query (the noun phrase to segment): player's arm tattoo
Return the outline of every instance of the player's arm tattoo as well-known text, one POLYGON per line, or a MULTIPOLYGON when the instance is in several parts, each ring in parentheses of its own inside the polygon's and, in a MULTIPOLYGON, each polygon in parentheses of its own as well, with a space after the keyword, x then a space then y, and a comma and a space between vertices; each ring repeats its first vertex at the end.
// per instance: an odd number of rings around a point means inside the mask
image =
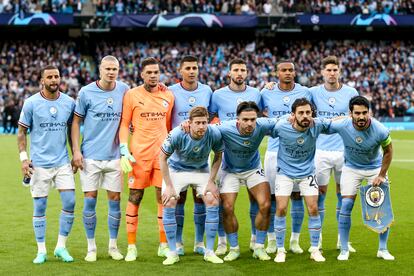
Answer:
POLYGON ((26 151, 27 143, 27 128, 23 127, 19 125, 17 137, 17 140, 19 152, 24 152, 26 151))

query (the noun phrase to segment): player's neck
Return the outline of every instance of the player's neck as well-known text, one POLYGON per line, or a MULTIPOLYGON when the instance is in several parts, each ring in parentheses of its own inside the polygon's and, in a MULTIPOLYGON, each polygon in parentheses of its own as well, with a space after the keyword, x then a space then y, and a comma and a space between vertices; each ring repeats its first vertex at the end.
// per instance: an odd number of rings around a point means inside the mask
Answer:
POLYGON ((98 85, 102 90, 109 91, 110 91, 114 89, 116 85, 116 81, 110 82, 105 81, 101 79, 98 81, 98 85))
POLYGON ((342 86, 342 84, 338 82, 336 83, 331 84, 329 83, 325 83, 324 86, 326 90, 331 92, 338 91, 342 86))
POLYGON ((158 86, 155 86, 153 87, 147 84, 144 84, 143 86, 146 91, 151 93, 159 91, 158 90, 158 86))
POLYGON ((294 89, 295 84, 294 82, 286 83, 281 82, 277 84, 279 85, 278 86, 279 90, 286 91, 286 92, 290 91, 294 89))
POLYGON ((229 84, 229 88, 233 91, 238 92, 242 92, 246 90, 246 85, 247 84, 243 83, 240 85, 237 84, 233 82, 232 82, 229 84))
POLYGON ((43 89, 41 92, 44 98, 45 97, 47 99, 52 100, 56 100, 59 96, 60 92, 58 91, 57 91, 53 93, 48 91, 49 90, 43 89))
POLYGON ((198 83, 196 82, 190 83, 183 80, 182 82, 181 80, 181 85, 185 90, 189 91, 193 91, 197 89, 198 85, 198 83))

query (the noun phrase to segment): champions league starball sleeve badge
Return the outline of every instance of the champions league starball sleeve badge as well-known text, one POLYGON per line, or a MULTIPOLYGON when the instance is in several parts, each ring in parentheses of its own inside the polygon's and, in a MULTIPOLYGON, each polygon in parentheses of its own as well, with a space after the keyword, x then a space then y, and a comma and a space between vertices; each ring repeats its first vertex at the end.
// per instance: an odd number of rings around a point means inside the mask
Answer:
POLYGON ((360 190, 361 202, 362 215, 363 219, 363 223, 370 229, 377 233, 382 233, 386 231, 389 226, 393 223, 394 219, 391 202, 390 194, 390 190, 388 182, 384 182, 379 186, 375 187, 371 185, 362 186, 360 190))

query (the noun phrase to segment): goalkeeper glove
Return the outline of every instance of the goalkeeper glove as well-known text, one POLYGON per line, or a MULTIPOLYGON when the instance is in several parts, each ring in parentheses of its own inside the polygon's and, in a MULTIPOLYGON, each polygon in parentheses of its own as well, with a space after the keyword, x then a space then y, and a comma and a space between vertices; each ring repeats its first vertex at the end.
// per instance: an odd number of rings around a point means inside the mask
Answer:
POLYGON ((136 162, 135 158, 131 155, 128 149, 128 145, 124 143, 121 143, 120 146, 120 150, 121 158, 120 163, 121 161, 121 168, 124 173, 127 173, 132 171, 132 167, 130 163, 130 161, 134 163, 135 162, 136 162))

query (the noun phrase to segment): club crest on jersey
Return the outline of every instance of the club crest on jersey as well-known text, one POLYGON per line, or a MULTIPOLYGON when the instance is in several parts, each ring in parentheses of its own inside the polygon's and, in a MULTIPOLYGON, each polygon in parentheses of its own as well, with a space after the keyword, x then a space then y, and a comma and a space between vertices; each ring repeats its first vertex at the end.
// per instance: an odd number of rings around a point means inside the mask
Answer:
POLYGON ((200 148, 197 146, 196 145, 193 149, 193 153, 194 152, 196 153, 200 151, 200 148))
POLYGON ((290 97, 288 96, 284 96, 283 98, 283 102, 287 104, 288 103, 290 102, 290 97))
POLYGON ((194 104, 196 102, 196 98, 191 96, 191 97, 188 98, 188 102, 191 104, 194 104))
POLYGON ((132 175, 130 178, 129 176, 128 182, 129 184, 133 184, 135 179, 134 178, 132 175))
POLYGON ((49 111, 52 117, 52 118, 56 118, 57 110, 57 108, 55 107, 50 107, 49 111))
POLYGON ((165 100, 163 100, 162 104, 166 109, 169 105, 169 103, 165 100))
POLYGON ((303 145, 305 141, 303 137, 299 137, 298 139, 297 137, 297 144, 302 145, 303 145))
POLYGON ((239 104, 245 101, 243 100, 245 99, 240 98, 237 99, 237 104, 239 104))
POLYGON ((359 136, 358 135, 355 139, 356 143, 361 144, 363 142, 363 138, 359 136))
POLYGON ((376 187, 372 186, 366 191, 365 195, 365 199, 368 205, 375 208, 381 206, 384 201, 385 197, 385 194, 382 188, 380 187, 376 187))
POLYGON ((246 145, 246 146, 251 144, 252 143, 248 140, 242 142, 244 143, 242 144, 246 145))
POLYGON ((334 108, 335 102, 336 104, 336 99, 334 97, 330 97, 328 100, 329 106, 332 108, 334 108))
POLYGON ((113 106, 114 101, 113 98, 109 97, 109 99, 108 97, 106 101, 108 105, 107 107, 111 109, 113 109, 112 104, 113 106))

